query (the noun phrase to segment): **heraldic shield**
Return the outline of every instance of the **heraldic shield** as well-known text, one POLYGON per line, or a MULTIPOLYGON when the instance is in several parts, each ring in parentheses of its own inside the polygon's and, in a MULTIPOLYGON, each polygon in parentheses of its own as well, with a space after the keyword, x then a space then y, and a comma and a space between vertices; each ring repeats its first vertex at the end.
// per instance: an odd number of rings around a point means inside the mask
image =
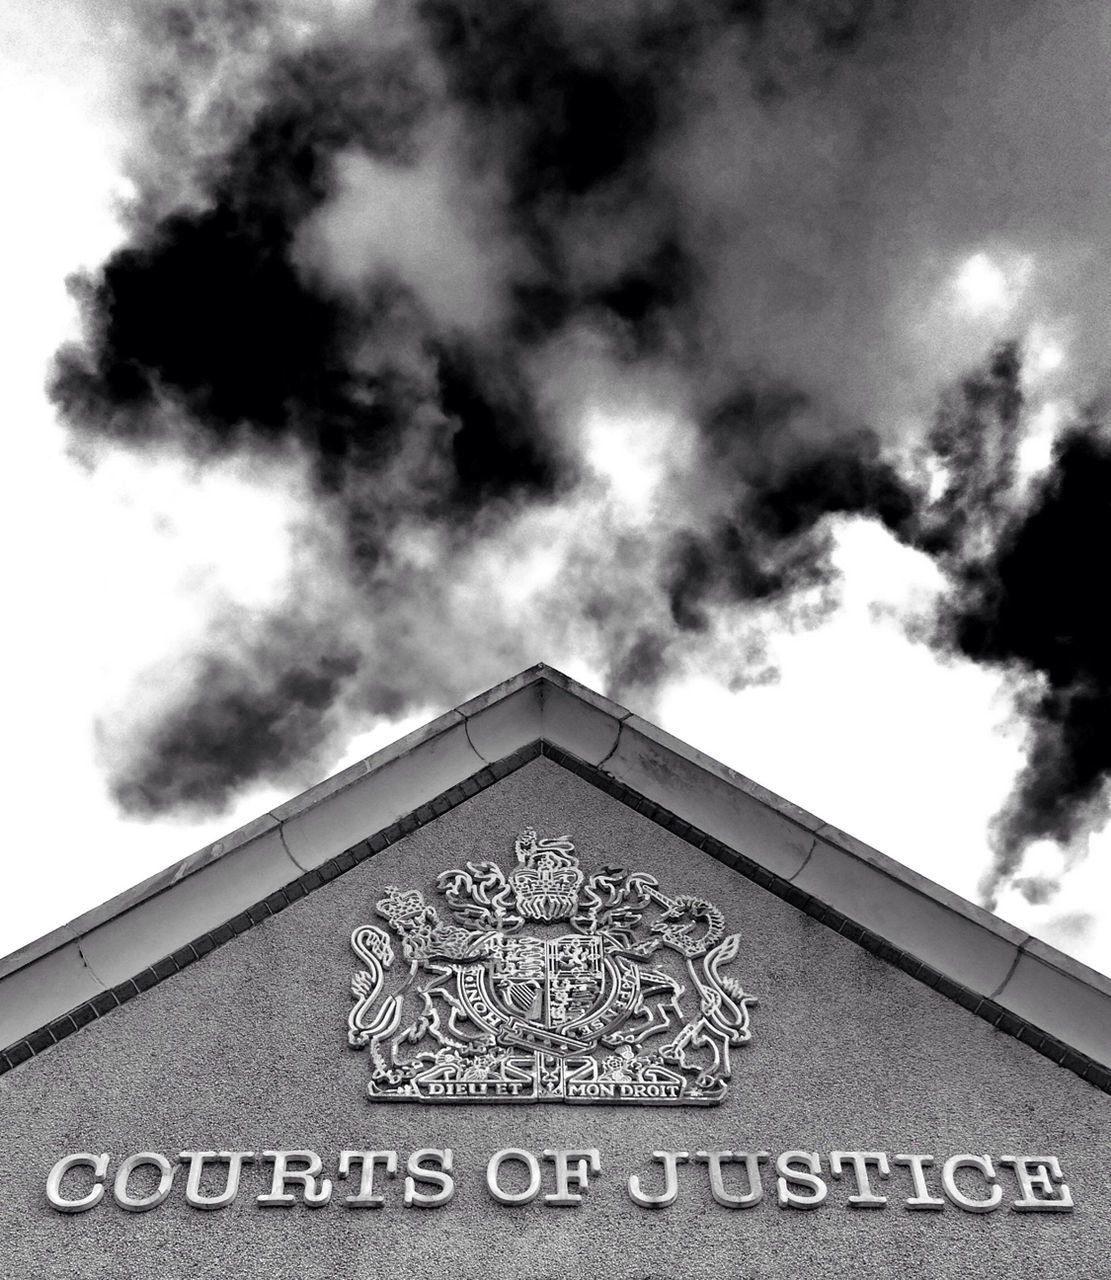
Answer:
POLYGON ((350 944, 365 967, 353 977, 347 1041, 354 1048, 368 1050, 372 1068, 367 1093, 374 1100, 445 1102, 543 1102, 708 1105, 722 1101, 732 1073, 731 1050, 751 1040, 749 1008, 756 1000, 721 969, 739 955, 740 935, 726 933, 723 914, 700 897, 666 895, 652 876, 607 866, 587 879, 569 839, 541 839, 528 828, 515 841, 516 864, 508 874, 491 861, 442 872, 437 883, 452 919, 447 922, 419 891, 388 886, 375 908, 390 930, 370 924, 355 929, 350 944))

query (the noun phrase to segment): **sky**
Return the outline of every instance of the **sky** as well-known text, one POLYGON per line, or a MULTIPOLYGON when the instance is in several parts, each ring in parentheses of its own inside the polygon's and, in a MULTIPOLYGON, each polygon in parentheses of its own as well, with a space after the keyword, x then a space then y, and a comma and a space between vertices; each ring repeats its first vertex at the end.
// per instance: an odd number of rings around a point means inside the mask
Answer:
POLYGON ((545 660, 821 817, 1105 973, 1111 972, 1111 636, 1102 614, 1111 513, 1111 439, 1105 426, 1111 214, 1111 20, 1102 4, 776 0, 504 0, 496 9, 468 0, 113 0, 1 0, 0 145, 8 195, 0 207, 0 377, 5 413, 7 891, 0 903, 0 954, 25 944, 522 667, 545 660))

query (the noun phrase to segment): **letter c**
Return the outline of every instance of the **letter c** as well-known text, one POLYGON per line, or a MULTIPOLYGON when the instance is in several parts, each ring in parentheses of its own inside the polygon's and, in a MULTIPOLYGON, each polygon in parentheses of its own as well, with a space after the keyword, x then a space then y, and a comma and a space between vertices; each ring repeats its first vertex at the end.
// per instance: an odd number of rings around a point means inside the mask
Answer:
POLYGON ((77 1213, 86 1211, 96 1206, 102 1199, 105 1191, 104 1182, 106 1178, 110 1157, 108 1153, 98 1155, 82 1152, 72 1154, 57 1161, 49 1173, 46 1189, 48 1201, 56 1210, 66 1213, 77 1213), (85 1195, 76 1199, 64 1199, 61 1194, 61 1183, 64 1176, 72 1167, 91 1167, 94 1171, 95 1184, 85 1195))
POLYGON ((1002 1199, 1002 1189, 995 1181, 996 1174, 990 1156, 986 1155, 980 1156, 963 1154, 950 1157, 944 1162, 942 1173, 942 1183, 945 1194, 950 1201, 967 1212, 980 1213, 990 1212, 998 1208, 1002 1199), (954 1175, 956 1170, 964 1167, 974 1168, 982 1173, 989 1182, 993 1184, 988 1198, 984 1200, 975 1200, 963 1194, 956 1184, 954 1175))

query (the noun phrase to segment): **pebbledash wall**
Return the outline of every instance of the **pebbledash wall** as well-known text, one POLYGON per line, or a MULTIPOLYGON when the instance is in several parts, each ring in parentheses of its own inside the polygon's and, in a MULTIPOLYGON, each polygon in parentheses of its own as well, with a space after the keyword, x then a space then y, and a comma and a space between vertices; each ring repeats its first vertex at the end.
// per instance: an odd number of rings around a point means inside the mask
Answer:
MULTIPOLYGON (((546 668, 536 668, 261 824, 0 965, 0 1017, 8 1016, 0 1091, 0 1278, 19 1277, 572 1277, 1108 1277, 1111 1272, 1111 1146, 1101 1025, 1078 1048, 1063 1037, 1070 1017, 1106 1019, 1111 994, 1102 979, 1060 957, 1061 982, 1039 1029, 1036 998, 1015 1013, 1006 990, 1033 945, 991 918, 660 735, 636 747, 645 783, 639 790, 616 776, 642 723, 546 668), (603 1087, 626 1101, 493 1101, 495 1069, 471 1070, 466 1102, 458 1071, 410 1100, 368 1096, 374 1050, 386 1057, 437 977, 444 1048, 452 1008, 473 1007, 458 974, 491 966, 468 952, 487 893, 440 873, 489 861, 511 878, 525 847, 570 872, 582 913, 585 884, 628 886, 624 961, 610 943, 611 975, 636 970, 641 991, 668 1005, 661 938, 702 977, 701 1000, 688 980, 655 1046, 689 1035, 651 1077, 611 1053, 603 1087), (800 871, 833 849, 865 923, 801 885, 800 871), (730 1062, 700 1079, 721 1100, 699 1105, 644 1080, 697 1079, 677 1063, 712 1055, 715 1030, 730 1062), (707 827, 728 811, 739 825, 727 843, 659 804, 669 785, 702 790, 707 827), (448 786, 436 745, 461 726, 480 767, 448 786), (396 924, 416 890, 438 910, 432 949, 396 924), (521 716, 535 716, 493 766, 495 717, 521 716), (281 892, 257 859, 268 835, 292 863, 281 892), (224 922, 183 947, 179 931, 197 928, 199 904, 224 922), (384 823, 369 783, 410 803, 384 823), (75 946, 97 991, 67 976, 63 952, 75 946), (254 847, 243 874, 220 882, 210 870, 254 847), (477 905, 472 916, 453 914, 444 887, 477 905), (972 956, 1001 969, 980 983, 972 956), (625 725, 607 744, 600 717, 625 725), (905 889, 928 924, 916 932, 905 889), (236 1195, 226 1195, 231 1165, 240 1165, 236 1195), (326 858, 305 872, 313 841, 326 858), (250 1153, 229 1161, 184 1153, 250 1153), (402 1018, 386 988, 409 1000, 402 1018), (950 953, 962 974, 940 971, 950 953)), ((520 936, 564 939, 577 929, 557 906, 550 921, 527 921, 520 936)), ((584 1008, 625 998, 604 983, 572 986, 584 1008)), ((499 1034, 527 1058, 538 1017, 514 1040, 503 1005, 499 1034)), ((379 1093, 406 1087, 380 1074, 379 1093)))

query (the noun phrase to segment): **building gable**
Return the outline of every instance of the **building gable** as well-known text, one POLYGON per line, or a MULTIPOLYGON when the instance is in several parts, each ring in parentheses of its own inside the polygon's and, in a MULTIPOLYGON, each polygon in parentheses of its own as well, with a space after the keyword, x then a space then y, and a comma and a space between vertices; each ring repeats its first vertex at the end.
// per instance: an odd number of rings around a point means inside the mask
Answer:
MULTIPOLYGON (((0 1079, 10 1189, 0 1221, 7 1270, 14 1274, 299 1275, 588 1276, 798 1276, 840 1271, 862 1275, 1099 1275, 1107 1249, 1107 1096, 976 1013, 741 871, 714 848, 699 849, 624 792, 545 752, 529 750, 480 791, 396 837, 112 1011, 0 1079), (738 948, 721 970, 752 996, 750 1037, 733 1046, 727 1092, 712 1105, 666 1105, 667 1099, 508 1102, 504 1099, 377 1101, 367 1091, 375 1070, 369 1046, 351 1047, 352 979, 365 965, 351 938, 375 923, 394 938, 393 977, 404 983, 409 957, 377 903, 416 891, 449 922, 447 871, 490 863, 511 871, 518 833, 531 826, 540 841, 569 835, 584 876, 646 875, 668 901, 712 905, 738 948), (188 1172, 200 1152, 241 1154, 236 1196, 216 1212, 199 1212, 187 1199, 188 1172), (63 1214, 43 1195, 49 1169, 78 1152, 93 1160, 61 1174, 54 1194, 63 1202, 104 1191, 92 1208, 63 1214), (374 1211, 359 1205, 361 1165, 341 1153, 375 1154, 374 1211), (279 1152, 293 1169, 320 1166, 307 1182, 275 1183, 279 1152), (156 1157, 170 1170, 166 1196, 159 1198, 156 1157)), ((197 1192, 217 1200, 228 1183, 229 1162, 211 1157, 197 1192)), ((514 937, 567 933, 557 907, 551 922, 526 924, 514 937)), ((631 926, 630 951, 650 934, 631 926)), ((430 975, 420 968, 410 999, 430 975)))

